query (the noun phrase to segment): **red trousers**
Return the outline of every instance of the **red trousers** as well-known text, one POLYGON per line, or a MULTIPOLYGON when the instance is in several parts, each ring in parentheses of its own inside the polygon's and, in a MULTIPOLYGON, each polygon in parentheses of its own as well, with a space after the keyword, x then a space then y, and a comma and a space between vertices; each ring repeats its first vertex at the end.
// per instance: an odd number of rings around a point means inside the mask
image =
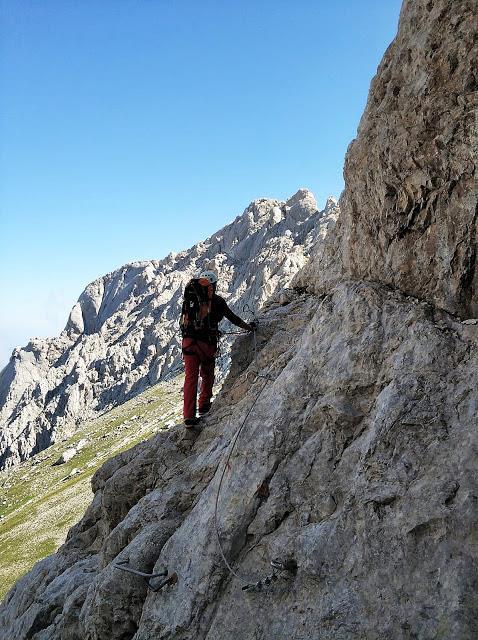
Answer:
POLYGON ((199 374, 201 378, 201 385, 199 399, 199 409, 208 404, 211 400, 214 381, 214 375, 216 347, 205 342, 189 338, 183 338, 182 345, 183 358, 185 367, 184 398, 183 413, 184 419, 194 418, 196 415, 196 400, 198 385, 199 374))

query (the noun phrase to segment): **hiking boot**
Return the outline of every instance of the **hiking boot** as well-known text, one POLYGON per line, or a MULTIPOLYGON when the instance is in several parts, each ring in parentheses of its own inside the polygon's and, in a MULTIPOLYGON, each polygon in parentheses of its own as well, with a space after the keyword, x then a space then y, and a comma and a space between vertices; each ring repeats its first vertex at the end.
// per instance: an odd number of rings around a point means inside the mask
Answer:
POLYGON ((211 408, 211 403, 208 403, 201 407, 199 407, 198 412, 200 416, 206 415, 210 410, 211 408))
POLYGON ((192 427, 197 426, 201 420, 201 418, 199 417, 195 417, 193 418, 189 418, 184 420, 184 422, 185 426, 189 428, 192 427))

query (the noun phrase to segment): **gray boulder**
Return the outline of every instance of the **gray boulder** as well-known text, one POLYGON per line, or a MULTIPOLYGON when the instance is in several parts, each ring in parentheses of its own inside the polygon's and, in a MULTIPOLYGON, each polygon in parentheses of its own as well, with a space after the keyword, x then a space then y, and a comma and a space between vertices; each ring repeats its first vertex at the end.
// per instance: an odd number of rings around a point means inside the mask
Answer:
POLYGON ((64 464, 68 462, 78 453, 78 449, 76 448, 69 448, 64 451, 57 460, 53 463, 55 466, 64 464))

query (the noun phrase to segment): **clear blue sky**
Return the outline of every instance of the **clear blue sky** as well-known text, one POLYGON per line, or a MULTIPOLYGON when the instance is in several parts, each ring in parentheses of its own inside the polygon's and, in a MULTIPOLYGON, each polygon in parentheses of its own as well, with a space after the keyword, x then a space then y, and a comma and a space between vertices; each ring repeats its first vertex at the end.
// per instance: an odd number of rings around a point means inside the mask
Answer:
POLYGON ((287 198, 303 185, 311 189, 322 206, 328 194, 341 194, 344 151, 356 132, 371 80, 384 51, 396 33, 400 0, 193 0, 0 0, 0 267, 1 271, 0 366, 4 365, 14 345, 25 344, 31 336, 55 335, 63 328, 70 308, 89 281, 132 260, 157 258, 189 246, 228 223, 257 197, 287 198))

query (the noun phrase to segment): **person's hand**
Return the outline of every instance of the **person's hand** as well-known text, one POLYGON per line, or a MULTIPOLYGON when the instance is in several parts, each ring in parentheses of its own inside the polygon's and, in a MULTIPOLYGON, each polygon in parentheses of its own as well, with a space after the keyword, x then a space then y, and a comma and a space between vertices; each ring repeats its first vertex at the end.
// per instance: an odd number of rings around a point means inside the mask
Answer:
POLYGON ((249 331, 251 332, 256 330, 257 328, 257 323, 253 321, 254 322, 249 323, 249 331))

